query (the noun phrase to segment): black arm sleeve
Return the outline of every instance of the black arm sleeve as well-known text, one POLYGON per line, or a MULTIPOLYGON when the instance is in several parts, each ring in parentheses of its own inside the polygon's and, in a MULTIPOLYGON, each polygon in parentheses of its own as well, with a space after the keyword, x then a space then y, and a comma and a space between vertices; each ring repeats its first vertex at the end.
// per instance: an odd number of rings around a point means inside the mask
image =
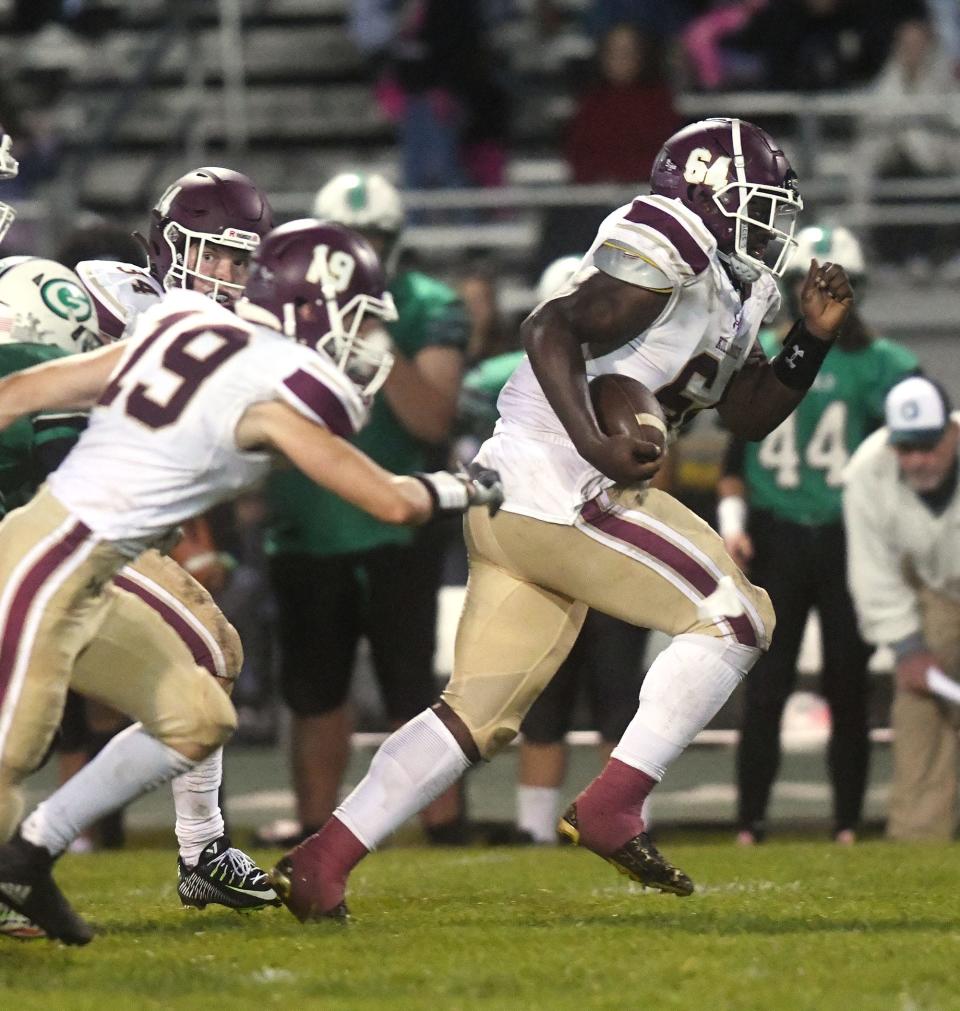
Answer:
POLYGON ((721 465, 721 477, 731 477, 744 478, 744 464, 746 440, 732 435, 729 441, 721 465))

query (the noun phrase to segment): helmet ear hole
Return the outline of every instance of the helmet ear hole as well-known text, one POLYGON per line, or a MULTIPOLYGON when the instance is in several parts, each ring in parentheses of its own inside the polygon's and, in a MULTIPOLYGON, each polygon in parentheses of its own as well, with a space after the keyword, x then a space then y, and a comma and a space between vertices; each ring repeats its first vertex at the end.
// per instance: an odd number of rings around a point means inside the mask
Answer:
POLYGON ((688 184, 687 191, 687 200, 700 212, 709 212, 715 209, 713 202, 713 191, 708 187, 701 183, 688 184))

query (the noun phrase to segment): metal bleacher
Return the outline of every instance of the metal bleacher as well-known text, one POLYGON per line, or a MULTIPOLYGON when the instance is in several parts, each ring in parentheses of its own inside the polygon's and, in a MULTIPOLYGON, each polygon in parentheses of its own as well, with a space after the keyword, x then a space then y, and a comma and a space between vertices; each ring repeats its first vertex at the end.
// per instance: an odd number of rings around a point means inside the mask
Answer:
MULTIPOLYGON (((345 30, 350 0, 140 0, 136 3, 99 0, 115 12, 110 26, 94 41, 61 37, 51 51, 39 52, 37 40, 0 33, 0 55, 14 75, 50 59, 69 67, 70 82, 53 113, 66 144, 63 172, 35 210, 64 228, 83 207, 137 226, 165 181, 198 164, 225 162, 247 171, 268 191, 282 219, 308 213, 318 185, 335 172, 360 165, 399 177, 394 132, 375 104, 369 69, 345 30)), ((496 41, 514 84, 514 126, 506 186, 495 190, 408 192, 404 197, 415 218, 405 238, 428 268, 448 275, 463 251, 490 253, 502 270, 505 310, 520 311, 531 305, 533 276, 551 249, 543 249, 546 223, 560 209, 577 209, 597 215, 634 195, 642 186, 572 187, 557 142, 572 101, 562 69, 566 60, 588 56, 591 44, 577 27, 583 0, 566 0, 567 23, 549 47, 534 44, 530 17, 522 15, 500 27, 496 41)), ((960 223, 960 177, 879 181, 865 200, 853 190, 848 173, 865 97, 853 94, 752 93, 679 95, 679 110, 690 119, 717 114, 737 114, 770 126, 797 164, 810 220, 836 220, 862 230, 960 223)), ((889 334, 941 336, 956 329, 952 287, 942 284, 919 285, 893 276, 871 294, 871 311, 889 334)), ((0 30, 8 18, 11 0, 0 0, 0 30)))

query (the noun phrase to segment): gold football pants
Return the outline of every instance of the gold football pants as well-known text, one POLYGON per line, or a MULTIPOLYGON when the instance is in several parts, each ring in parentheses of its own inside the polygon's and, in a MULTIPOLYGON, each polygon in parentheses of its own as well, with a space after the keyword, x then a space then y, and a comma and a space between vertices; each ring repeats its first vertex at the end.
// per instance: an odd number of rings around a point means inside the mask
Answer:
POLYGON ((639 626, 674 634, 689 633, 723 637, 763 651, 769 643, 775 619, 767 593, 749 582, 725 551, 721 539, 709 526, 671 496, 659 490, 612 489, 585 505, 574 526, 552 523, 504 511, 492 518, 482 509, 470 510, 464 523, 470 566, 464 609, 457 632, 453 675, 442 697, 468 727, 483 757, 490 757, 514 737, 527 710, 552 677, 572 647, 589 607, 639 626), (720 578, 731 579, 743 614, 731 617, 704 617, 703 601, 716 592, 720 578))
POLYGON ((73 687, 142 722, 146 730, 171 747, 211 751, 227 738, 235 726, 235 712, 224 690, 235 675, 241 658, 237 636, 200 586, 174 563, 152 552, 131 568, 111 544, 98 539, 44 488, 28 505, 11 513, 0 526, 0 840, 10 837, 23 808, 19 784, 42 761, 59 724, 68 687, 73 687))

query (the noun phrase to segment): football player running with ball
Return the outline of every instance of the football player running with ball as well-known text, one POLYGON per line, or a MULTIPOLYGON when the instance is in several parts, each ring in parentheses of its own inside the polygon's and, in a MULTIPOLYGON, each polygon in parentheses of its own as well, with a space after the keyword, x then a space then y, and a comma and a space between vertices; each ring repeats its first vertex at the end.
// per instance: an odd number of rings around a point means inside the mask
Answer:
POLYGON ((391 735, 375 755, 366 776, 321 830, 283 858, 271 874, 279 896, 300 920, 345 916, 346 881, 352 867, 404 821, 479 761, 493 756, 516 735, 524 714, 571 648, 588 607, 675 636, 647 673, 634 717, 602 772, 569 806, 559 830, 643 884, 680 895, 690 895, 694 883, 651 845, 641 815, 641 805, 668 768, 717 711, 769 644, 775 619, 766 593, 745 579, 716 533, 670 496, 646 486, 662 461, 650 445, 628 434, 604 435, 590 406, 588 378, 607 373, 627 375, 656 393, 671 429, 700 409, 716 406, 726 426, 749 440, 761 439, 787 417, 808 390, 852 303, 851 288, 840 266, 811 262, 803 286, 800 317, 772 362, 755 343, 758 329, 778 306, 777 281, 791 254, 796 216, 802 206, 794 174, 784 154, 764 131, 737 119, 711 119, 687 127, 668 139, 653 167, 650 196, 641 196, 607 216, 571 284, 537 307, 521 328, 527 356, 500 393, 497 431, 481 448, 476 461, 501 473, 506 501, 496 517, 475 510, 465 522, 471 574, 458 632, 453 675, 439 702, 391 735))
MULTIPOLYGON (((495 510, 502 496, 496 475, 434 473, 399 478, 378 467, 346 441, 365 421, 371 399, 392 364, 374 333, 394 312, 379 262, 367 243, 348 230, 307 219, 275 229, 263 240, 251 262, 250 282, 235 314, 196 291, 174 291, 142 315, 129 341, 20 372, 0 382, 0 429, 38 409, 92 408, 89 424, 76 446, 33 499, 0 522, 0 805, 0 834, 9 839, 19 818, 21 780, 39 764, 58 724, 65 694, 82 651, 95 647, 118 592, 112 581, 128 562, 167 542, 179 523, 252 486, 283 456, 319 483, 386 522, 415 525, 480 504, 495 510)), ((231 702, 202 666, 154 671, 104 669, 91 672, 84 690, 139 722, 114 739, 98 757, 111 789, 84 802, 85 823, 195 766, 222 744, 236 724, 231 702)), ((44 822, 57 841, 19 831, 0 850, 0 899, 54 937, 76 944, 88 942, 93 931, 72 909, 52 879, 51 865, 62 850, 59 825, 44 822)))

